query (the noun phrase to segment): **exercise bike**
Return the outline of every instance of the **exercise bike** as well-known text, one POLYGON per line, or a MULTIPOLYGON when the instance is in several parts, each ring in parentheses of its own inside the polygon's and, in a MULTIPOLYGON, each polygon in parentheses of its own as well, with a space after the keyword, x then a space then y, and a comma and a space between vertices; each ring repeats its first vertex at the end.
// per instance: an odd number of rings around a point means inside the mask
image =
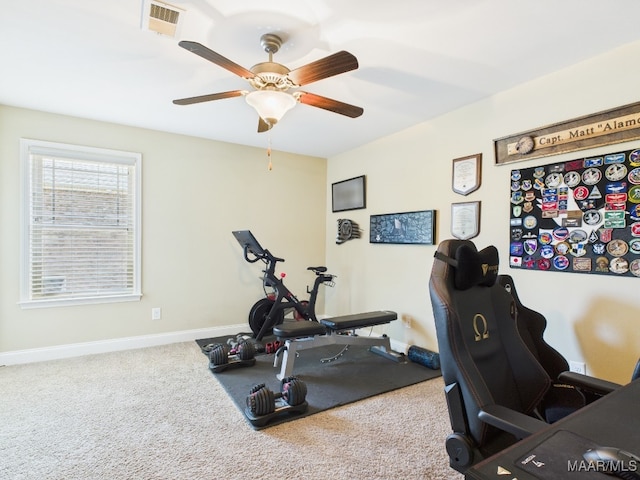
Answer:
POLYGON ((306 268, 315 273, 316 277, 312 288, 307 287, 307 292, 310 296, 308 300, 299 300, 284 284, 284 273, 277 277, 275 270, 278 262, 284 262, 284 259, 276 257, 270 253, 267 249, 263 249, 249 230, 231 232, 243 248, 244 259, 251 264, 261 259, 266 265, 262 279, 265 297, 256 302, 252 307, 249 314, 249 324, 255 339, 259 341, 265 336, 272 333, 273 327, 283 323, 285 314, 293 309, 293 315, 296 320, 318 321, 315 311, 315 306, 319 288, 322 283, 333 288, 335 275, 326 273, 328 268, 322 266, 306 268))

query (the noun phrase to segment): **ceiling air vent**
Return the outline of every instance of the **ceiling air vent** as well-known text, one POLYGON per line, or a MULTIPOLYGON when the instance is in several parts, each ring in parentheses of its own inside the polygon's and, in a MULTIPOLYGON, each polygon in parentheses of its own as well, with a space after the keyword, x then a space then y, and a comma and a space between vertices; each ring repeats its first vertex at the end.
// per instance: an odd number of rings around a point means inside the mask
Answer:
POLYGON ((176 37, 184 14, 184 10, 167 3, 151 0, 145 1, 142 23, 143 28, 164 35, 172 37, 176 37))

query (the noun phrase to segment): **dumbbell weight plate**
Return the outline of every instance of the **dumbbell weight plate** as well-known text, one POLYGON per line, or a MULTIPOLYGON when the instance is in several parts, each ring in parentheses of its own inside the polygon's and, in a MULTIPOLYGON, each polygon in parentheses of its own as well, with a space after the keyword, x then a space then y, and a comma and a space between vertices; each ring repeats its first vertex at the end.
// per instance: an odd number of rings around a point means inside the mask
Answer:
POLYGON ((220 365, 227 364, 228 362, 229 349, 227 345, 222 344, 218 344, 213 347, 209 353, 209 359, 211 364, 216 365, 220 365))
POLYGON ((307 392, 307 387, 304 382, 296 377, 286 377, 281 382, 281 395, 288 405, 295 406, 302 404, 305 400, 307 392))
POLYGON ((238 344, 237 349, 237 355, 240 360, 247 360, 251 359, 255 357, 255 346, 251 341, 244 340, 238 344))
POLYGON ((251 392, 246 399, 247 406, 253 415, 260 416, 269 414, 275 411, 275 396, 273 392, 264 385, 260 385, 251 389, 251 392))

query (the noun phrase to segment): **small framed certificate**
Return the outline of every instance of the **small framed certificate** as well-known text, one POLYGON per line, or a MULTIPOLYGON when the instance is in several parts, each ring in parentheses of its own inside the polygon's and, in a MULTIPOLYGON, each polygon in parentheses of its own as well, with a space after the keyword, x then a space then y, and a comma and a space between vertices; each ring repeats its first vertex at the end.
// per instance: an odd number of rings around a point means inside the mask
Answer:
POLYGON ((463 240, 474 238, 479 234, 480 226, 480 201, 473 202, 453 203, 451 207, 451 232, 454 237, 463 240))
POLYGON ((466 196, 479 188, 481 183, 481 175, 482 153, 473 155, 452 160, 452 190, 456 193, 466 196))

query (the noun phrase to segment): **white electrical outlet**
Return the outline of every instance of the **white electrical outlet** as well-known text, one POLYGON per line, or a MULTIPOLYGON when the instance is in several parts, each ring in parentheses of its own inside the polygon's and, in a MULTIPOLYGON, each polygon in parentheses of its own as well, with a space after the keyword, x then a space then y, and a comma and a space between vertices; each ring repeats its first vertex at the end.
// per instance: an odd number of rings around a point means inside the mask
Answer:
POLYGON ((583 362, 574 361, 570 361, 569 363, 570 371, 573 372, 583 374, 587 375, 586 374, 586 364, 583 362))
POLYGON ((161 308, 157 307, 151 309, 151 316, 152 320, 160 320, 161 318, 161 308))

